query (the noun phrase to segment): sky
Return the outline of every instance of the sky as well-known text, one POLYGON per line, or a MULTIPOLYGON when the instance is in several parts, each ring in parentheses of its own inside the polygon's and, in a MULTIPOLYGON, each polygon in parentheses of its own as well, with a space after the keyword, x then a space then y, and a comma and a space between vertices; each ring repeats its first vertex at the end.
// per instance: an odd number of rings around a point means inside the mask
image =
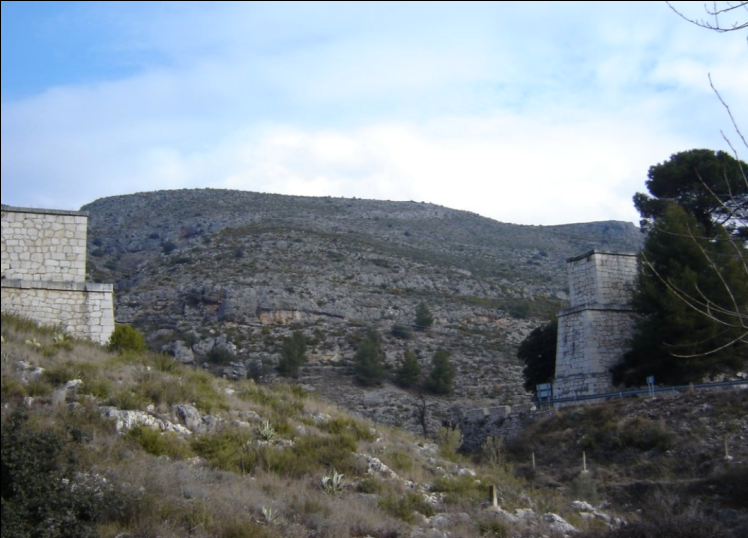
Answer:
MULTIPOLYGON (((678 152, 698 148, 731 151, 722 133, 734 142, 737 136, 725 109, 710 87, 709 75, 738 123, 748 131, 748 44, 745 31, 717 33, 689 24, 661 2, 1 2, 1 175, 3 205, 74 210, 99 198, 153 190, 209 187, 294 195, 422 201, 477 213, 502 222, 542 225, 608 220, 639 221, 631 196, 646 189, 647 170, 678 152)), ((703 2, 673 2, 686 16, 705 18, 703 2)), ((748 18, 746 10, 735 13, 735 20, 748 18)))

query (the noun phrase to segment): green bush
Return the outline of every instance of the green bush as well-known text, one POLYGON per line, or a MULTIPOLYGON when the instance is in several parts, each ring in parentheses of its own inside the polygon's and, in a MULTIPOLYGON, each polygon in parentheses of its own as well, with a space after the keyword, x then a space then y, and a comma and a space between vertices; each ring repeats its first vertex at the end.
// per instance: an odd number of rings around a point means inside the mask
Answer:
POLYGON ((129 325, 117 325, 112 334, 109 341, 108 346, 111 351, 122 352, 143 352, 147 350, 147 344, 144 336, 140 331, 129 325))
POLYGON ((673 436, 662 424, 645 418, 637 417, 626 422, 622 427, 620 433, 621 444, 626 447, 633 447, 643 451, 655 449, 666 450, 670 448, 672 444, 673 436))
POLYGON ((400 339, 407 340, 411 339, 412 335, 412 330, 406 325, 397 323, 392 326, 391 332, 392 336, 400 339))
POLYGON ((257 454, 252 443, 254 434, 248 430, 227 430, 217 433, 195 437, 191 441, 191 446, 194 451, 208 461, 212 466, 221 470, 237 472, 244 474, 249 473, 253 470, 257 461, 257 454))
POLYGON ((414 523, 414 513, 417 512, 427 517, 433 516, 434 512, 432 506, 427 503, 421 494, 412 491, 408 492, 403 496, 400 496, 391 491, 384 494, 380 495, 379 506, 386 513, 409 524, 414 523))
POLYGON ((174 432, 162 432, 159 430, 143 426, 139 426, 130 430, 127 435, 128 438, 133 440, 143 448, 147 452, 155 456, 168 456, 174 459, 184 459, 188 458, 193 454, 187 441, 174 432))
POLYGON ((2 447, 0 453, 2 472, 0 484, 0 494, 2 498, 2 537, 87 538, 97 536, 95 528, 96 523, 116 520, 125 516, 133 503, 101 478, 80 468, 78 455, 85 447, 72 436, 59 433, 52 429, 32 425, 27 412, 18 408, 2 424, 2 447))
POLYGON ((107 404, 123 410, 145 410, 147 406, 153 403, 138 385, 133 387, 127 386, 120 386, 108 397, 107 404))
POLYGON ((207 360, 212 364, 221 365, 226 365, 236 360, 236 355, 224 347, 222 346, 214 346, 210 351, 207 356, 207 360))
POLYGON ((432 491, 445 493, 445 497, 444 501, 448 504, 478 504, 488 498, 488 487, 475 478, 469 475, 462 476, 441 476, 436 478, 432 486, 432 491))
POLYGON ((439 447, 439 452, 442 457, 449 460, 454 460, 457 456, 457 451, 460 447, 462 443, 462 434, 458 428, 450 429, 451 428, 442 427, 437 434, 437 443, 439 447))
POLYGON ((355 420, 350 418, 338 417, 317 425, 319 429, 326 432, 337 435, 349 434, 357 441, 374 441, 376 437, 369 428, 355 420))

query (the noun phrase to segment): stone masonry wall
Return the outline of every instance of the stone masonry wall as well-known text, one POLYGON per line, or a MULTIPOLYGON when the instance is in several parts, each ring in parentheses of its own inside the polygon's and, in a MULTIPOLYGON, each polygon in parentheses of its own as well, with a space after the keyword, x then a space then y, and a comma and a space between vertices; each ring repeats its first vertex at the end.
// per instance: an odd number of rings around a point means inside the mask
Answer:
POLYGON ((559 313, 559 331, 557 344, 556 375, 553 388, 554 398, 560 398, 609 392, 613 389, 610 369, 619 363, 627 349, 634 327, 634 314, 628 305, 637 270, 637 259, 635 254, 627 254, 592 251, 584 255, 567 260, 572 304, 570 308, 559 313))
POLYGON ((78 212, 16 208, 2 206, 2 311, 25 317, 44 325, 58 327, 72 336, 89 339, 100 344, 106 343, 114 329, 113 285, 85 283, 87 214, 78 212))
POLYGON ((87 214, 78 212, 14 208, 2 206, 2 279, 17 279, 41 281, 84 282, 86 268, 87 214))
POLYGON ((29 318, 43 325, 59 327, 63 331, 68 334, 89 339, 100 344, 107 343, 114 328, 114 313, 112 297, 112 286, 108 284, 48 283, 40 286, 38 282, 14 280, 3 281, 2 294, 2 309, 4 313, 10 313, 29 318))

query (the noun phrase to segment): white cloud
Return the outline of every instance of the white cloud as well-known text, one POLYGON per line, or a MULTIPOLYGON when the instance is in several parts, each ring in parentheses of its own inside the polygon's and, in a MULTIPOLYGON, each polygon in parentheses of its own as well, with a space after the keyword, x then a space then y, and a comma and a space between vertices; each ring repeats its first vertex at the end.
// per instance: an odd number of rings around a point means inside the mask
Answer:
POLYGON ((748 117, 746 43, 689 26, 664 9, 620 3, 532 3, 534 11, 520 4, 344 4, 336 8, 323 4, 294 4, 294 9, 274 9, 272 4, 210 4, 175 9, 172 4, 152 4, 130 13, 128 4, 118 4, 108 23, 124 32, 108 48, 120 47, 130 55, 156 55, 139 73, 124 79, 80 86, 54 87, 40 95, 2 104, 2 174, 5 203, 75 208, 98 197, 161 188, 217 186, 277 193, 426 201, 473 211, 504 221, 533 224, 610 219, 637 220, 630 197, 643 189, 648 167, 676 152, 697 147, 724 148, 718 129, 730 130, 729 120, 708 86, 708 71, 739 119, 748 117))

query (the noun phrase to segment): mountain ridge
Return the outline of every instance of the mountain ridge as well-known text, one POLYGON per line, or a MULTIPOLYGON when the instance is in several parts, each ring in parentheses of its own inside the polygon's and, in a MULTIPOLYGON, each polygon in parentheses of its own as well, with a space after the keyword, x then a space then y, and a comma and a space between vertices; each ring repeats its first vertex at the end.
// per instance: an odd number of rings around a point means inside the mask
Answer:
POLYGON ((390 378, 406 347, 418 352, 423 371, 428 371, 431 358, 438 348, 448 350, 458 370, 454 394, 432 399, 433 424, 446 420, 450 406, 527 403, 529 397, 522 388, 521 366, 514 356, 518 344, 528 332, 564 306, 568 294, 565 259, 593 249, 636 252, 642 236, 634 224, 614 221, 546 226, 504 224, 473 213, 425 203, 291 196, 211 189, 184 190, 132 194, 101 199, 80 208, 89 213, 89 272, 93 280, 115 283, 117 321, 131 323, 147 334, 151 348, 215 370, 220 375, 274 379, 282 341, 294 330, 302 330, 309 341, 309 361, 296 381, 340 404, 378 420, 420 430, 417 397, 387 381, 382 388, 366 390, 354 384, 349 368, 363 327, 380 331, 390 378), (436 320, 430 331, 412 330, 415 307, 423 301, 432 311, 436 320), (411 328, 409 338, 398 338, 390 332, 395 323, 411 328))

